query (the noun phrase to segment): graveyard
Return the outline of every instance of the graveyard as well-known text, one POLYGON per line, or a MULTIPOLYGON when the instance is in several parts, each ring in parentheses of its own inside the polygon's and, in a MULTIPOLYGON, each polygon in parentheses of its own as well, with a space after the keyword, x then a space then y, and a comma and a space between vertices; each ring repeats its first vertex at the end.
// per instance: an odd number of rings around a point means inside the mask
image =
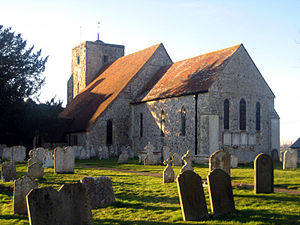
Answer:
MULTIPOLYGON (((300 168, 299 163, 297 168, 283 170, 282 163, 278 162, 274 163, 274 193, 262 194, 254 194, 253 187, 254 166, 253 163, 240 165, 230 171, 235 210, 227 214, 216 217, 212 215, 212 209, 210 204, 208 187, 204 183, 203 190, 209 216, 198 221, 183 221, 183 216, 181 210, 176 182, 166 183, 163 184, 163 171, 166 165, 144 165, 138 162, 137 158, 131 159, 125 164, 118 164, 118 158, 104 159, 92 158, 88 160, 76 160, 75 165, 74 173, 64 173, 66 174, 54 173, 54 168, 44 168, 44 176, 36 179, 39 188, 48 187, 52 186, 57 191, 63 184, 76 183, 84 177, 92 177, 107 176, 111 179, 113 190, 115 197, 115 202, 99 208, 92 209, 93 224, 161 224, 165 225, 170 224, 296 224, 300 222, 300 174, 300 168)), ((13 203, 13 181, 7 182, 0 181, 0 224, 29 224, 27 214, 14 214, 13 203)), ((200 176, 205 183, 206 181, 210 166, 202 164, 193 164, 193 171, 200 176)), ((17 179, 27 174, 27 161, 20 163, 16 163, 17 179)), ((181 166, 172 166, 176 177, 180 174, 181 166)))

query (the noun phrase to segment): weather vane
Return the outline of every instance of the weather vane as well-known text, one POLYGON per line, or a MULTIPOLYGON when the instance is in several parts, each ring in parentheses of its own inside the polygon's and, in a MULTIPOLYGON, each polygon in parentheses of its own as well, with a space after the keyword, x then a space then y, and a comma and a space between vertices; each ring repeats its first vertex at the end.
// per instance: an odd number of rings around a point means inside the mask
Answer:
POLYGON ((97 37, 98 42, 99 40, 99 34, 100 26, 100 22, 98 20, 97 31, 98 29, 97 37))

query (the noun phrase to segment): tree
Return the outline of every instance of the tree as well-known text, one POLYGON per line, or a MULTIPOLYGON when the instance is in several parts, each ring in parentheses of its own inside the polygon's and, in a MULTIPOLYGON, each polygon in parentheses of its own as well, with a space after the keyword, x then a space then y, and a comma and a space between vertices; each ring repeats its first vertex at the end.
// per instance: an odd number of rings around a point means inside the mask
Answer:
POLYGON ((22 39, 21 34, 16 34, 12 32, 10 28, 3 29, 3 25, 0 25, 0 95, 0 107, 7 106, 7 104, 12 104, 24 99, 32 96, 38 92, 44 83, 45 79, 41 76, 45 69, 45 65, 47 61, 48 57, 41 57, 41 50, 35 52, 33 51, 34 47, 26 48, 27 42, 22 39))

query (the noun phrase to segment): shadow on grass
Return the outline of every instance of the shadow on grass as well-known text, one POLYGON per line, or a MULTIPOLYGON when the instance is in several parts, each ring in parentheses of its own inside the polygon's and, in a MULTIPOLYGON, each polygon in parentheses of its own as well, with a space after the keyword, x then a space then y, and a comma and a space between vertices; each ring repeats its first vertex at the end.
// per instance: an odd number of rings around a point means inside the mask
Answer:
POLYGON ((28 218, 27 214, 25 215, 16 214, 2 215, 0 213, 0 219, 10 220, 11 219, 23 220, 23 219, 27 220, 28 218))
POLYGON ((180 209, 180 205, 178 203, 178 207, 172 207, 158 206, 153 206, 145 205, 141 203, 133 203, 125 202, 127 203, 117 201, 117 202, 111 205, 112 208, 124 208, 128 209, 129 208, 136 209, 140 209, 156 211, 167 210, 175 211, 179 209, 180 209))
MULTIPOLYGON (((129 220, 123 221, 125 220, 109 219, 100 219, 98 220, 94 220, 94 224, 103 224, 122 225, 149 225, 153 224, 164 225, 172 225, 175 223, 163 222, 156 222, 152 221, 138 220, 140 221, 129 220)), ((184 223, 177 223, 175 224, 182 225, 187 225, 184 223)))
POLYGON ((7 195, 8 196, 13 196, 13 187, 8 187, 0 184, 0 193, 3 194, 7 195))
POLYGON ((238 197, 245 198, 255 199, 265 201, 267 200, 268 201, 272 200, 282 202, 292 202, 296 203, 300 200, 298 200, 299 197, 293 195, 289 196, 275 196, 271 194, 258 194, 254 195, 234 195, 234 197, 238 197))

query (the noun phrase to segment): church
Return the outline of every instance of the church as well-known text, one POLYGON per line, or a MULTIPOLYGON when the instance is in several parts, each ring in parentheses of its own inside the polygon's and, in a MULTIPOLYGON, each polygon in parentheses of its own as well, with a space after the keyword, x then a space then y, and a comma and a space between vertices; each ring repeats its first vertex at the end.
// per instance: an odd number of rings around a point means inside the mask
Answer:
POLYGON ((256 155, 262 152, 272 155, 277 154, 280 148, 279 125, 279 117, 274 108, 274 100, 275 96, 242 44, 187 59, 177 62, 173 62, 163 44, 158 44, 137 52, 124 56, 124 45, 108 44, 98 40, 94 42, 87 41, 72 49, 72 74, 68 82, 68 99, 67 108, 58 116, 69 122, 65 132, 68 144, 82 146, 89 149, 97 149, 106 146, 110 156, 117 156, 123 146, 130 146, 131 154, 136 156, 150 142, 159 153, 167 146, 171 153, 178 153, 182 156, 188 149, 192 153, 196 162, 207 161, 208 157, 217 150, 224 150, 238 157, 239 162, 252 162, 256 155))

